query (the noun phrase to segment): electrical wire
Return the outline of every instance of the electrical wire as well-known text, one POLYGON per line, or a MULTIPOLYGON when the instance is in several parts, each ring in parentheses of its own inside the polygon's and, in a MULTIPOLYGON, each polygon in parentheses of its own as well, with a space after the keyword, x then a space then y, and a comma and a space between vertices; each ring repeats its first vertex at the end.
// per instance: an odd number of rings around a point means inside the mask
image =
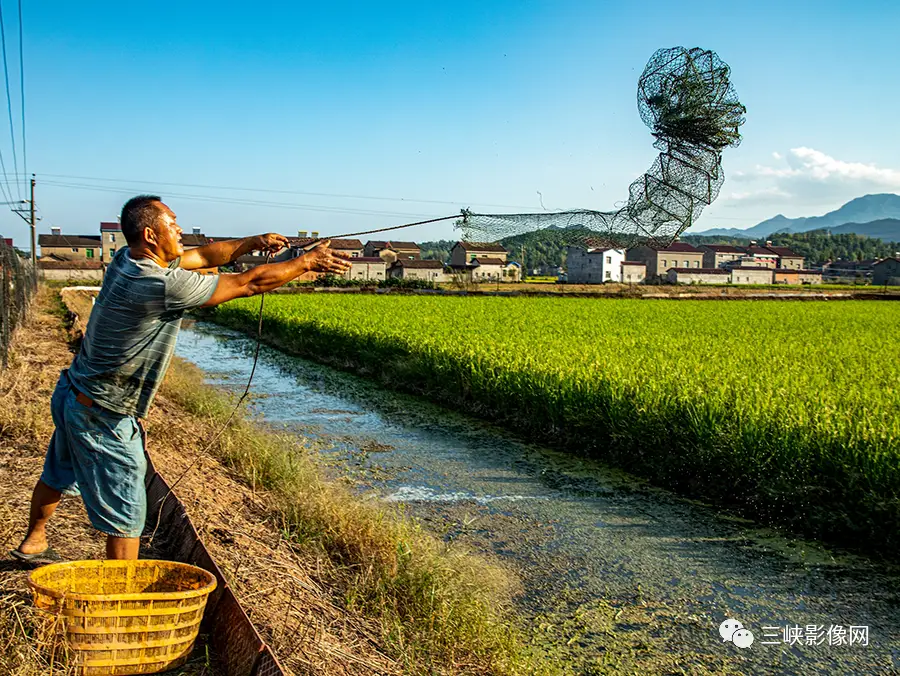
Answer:
POLYGON ((22 199, 21 185, 18 180, 18 168, 12 109, 9 85, 9 79, 5 33, 5 27, 3 18, 2 1, 0 1, 0 45, 2 45, 2 53, 8 113, 12 151, 14 162, 14 173, 15 171, 17 193, 20 200, 22 199))
MULTIPOLYGON (((330 213, 401 218, 421 218, 429 214, 421 214, 335 207, 328 206, 268 201, 185 193, 170 193, 166 196, 192 201, 232 204, 245 206, 266 207, 330 213)), ((132 194, 141 190, 133 188, 120 188, 46 180, 42 180, 42 185, 75 189, 124 194, 132 194)))
MULTIPOLYGON (((151 181, 136 179, 126 179, 82 176, 65 174, 55 174, 41 173, 42 177, 69 179, 84 181, 99 181, 109 183, 123 183, 168 186, 177 186, 187 188, 196 188, 210 190, 252 192, 322 197, 379 201, 387 201, 444 205, 457 205, 461 202, 394 197, 373 196, 350 194, 299 191, 291 190, 198 184, 158 181, 151 181)), ((532 208, 523 206, 481 203, 470 203, 477 206, 485 206, 498 208, 525 209, 532 208)))
POLYGON ((22 12, 22 0, 18 0, 19 38, 20 81, 21 124, 23 165, 25 180, 28 181, 27 158, 27 151, 25 127, 26 116, 25 109, 24 67, 23 29, 22 12))

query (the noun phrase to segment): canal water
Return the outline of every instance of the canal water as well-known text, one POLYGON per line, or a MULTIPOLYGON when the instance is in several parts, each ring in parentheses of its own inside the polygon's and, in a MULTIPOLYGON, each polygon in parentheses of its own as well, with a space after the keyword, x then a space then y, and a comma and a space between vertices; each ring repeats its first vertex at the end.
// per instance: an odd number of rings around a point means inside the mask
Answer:
MULTIPOLYGON (((603 664, 638 672, 725 671, 735 673, 848 674, 900 673, 900 575, 861 557, 834 554, 816 544, 785 539, 768 530, 650 486, 601 464, 535 445, 484 422, 413 397, 382 389, 376 383, 263 346, 252 389, 251 407, 265 424, 309 438, 320 448, 331 474, 349 478, 364 497, 398 504, 439 537, 463 543, 511 568, 523 582, 516 608, 533 629, 532 639, 570 661, 576 673, 593 673, 603 664), (743 647, 722 638, 735 632, 721 627, 727 619, 743 623, 742 645, 752 632, 753 644, 743 647)), ((175 353, 205 370, 209 384, 242 393, 251 367, 255 342, 243 334, 206 322, 185 322, 175 353)))

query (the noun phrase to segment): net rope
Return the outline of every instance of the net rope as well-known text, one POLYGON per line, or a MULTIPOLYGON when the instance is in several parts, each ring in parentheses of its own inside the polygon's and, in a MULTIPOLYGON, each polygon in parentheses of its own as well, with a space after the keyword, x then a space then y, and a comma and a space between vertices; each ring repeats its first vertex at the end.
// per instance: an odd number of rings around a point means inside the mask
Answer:
POLYGON ((549 232, 560 243, 596 248, 629 248, 643 244, 658 247, 667 246, 696 221, 703 209, 716 199, 724 181, 721 158, 724 148, 739 146, 741 139, 739 128, 744 123, 746 111, 730 81, 730 68, 713 51, 694 48, 673 47, 658 50, 651 58, 639 79, 637 98, 640 116, 655 138, 653 146, 661 152, 647 172, 630 184, 627 204, 618 210, 602 212, 585 209, 523 214, 477 214, 465 209, 456 224, 467 241, 494 242, 518 235, 547 236, 549 232))

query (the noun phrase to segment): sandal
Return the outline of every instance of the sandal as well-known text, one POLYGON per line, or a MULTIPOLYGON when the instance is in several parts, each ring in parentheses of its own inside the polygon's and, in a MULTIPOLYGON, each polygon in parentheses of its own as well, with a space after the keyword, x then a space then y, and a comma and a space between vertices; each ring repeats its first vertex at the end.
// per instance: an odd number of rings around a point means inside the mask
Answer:
POLYGON ((20 561, 30 563, 30 562, 55 561, 62 561, 62 557, 50 547, 48 547, 41 552, 32 554, 27 554, 20 551, 18 549, 12 550, 9 553, 12 557, 20 561))

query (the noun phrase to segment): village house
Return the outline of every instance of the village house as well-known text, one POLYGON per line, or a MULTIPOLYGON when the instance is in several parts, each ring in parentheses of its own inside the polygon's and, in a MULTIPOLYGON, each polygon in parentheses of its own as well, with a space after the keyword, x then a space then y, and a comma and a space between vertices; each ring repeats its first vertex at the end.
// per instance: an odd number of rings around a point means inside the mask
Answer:
POLYGON ((725 267, 727 264, 740 259, 746 253, 740 248, 729 245, 702 245, 698 247, 703 254, 702 268, 708 269, 725 267))
POLYGON ((388 272, 391 278, 406 279, 415 279, 439 283, 448 281, 448 277, 444 270, 444 265, 441 261, 433 260, 411 259, 404 259, 400 258, 390 268, 388 272))
POLYGON ((570 246, 567 250, 566 266, 567 270, 567 283, 594 284, 608 282, 622 282, 622 264, 625 258, 625 251, 621 249, 586 249, 582 247, 570 246))
POLYGON ((100 236, 62 235, 60 227, 51 227, 51 235, 39 234, 38 239, 42 258, 47 258, 58 261, 92 260, 101 261, 102 255, 102 241, 100 236))
POLYGON ((646 274, 646 268, 644 263, 637 261, 626 261, 622 261, 622 270, 621 274, 622 282, 630 284, 641 283, 645 280, 646 274))
MULTIPOLYGON (((364 248, 362 242, 358 239, 331 239, 329 246, 332 250, 347 255, 352 258, 363 256, 364 248)), ((306 231, 300 231, 300 237, 295 237, 288 238, 292 251, 290 258, 298 257, 304 253, 304 248, 320 239, 317 232, 314 237, 306 237, 306 231)))
POLYGON ((413 242, 387 241, 368 241, 365 245, 362 255, 366 257, 379 257, 383 259, 388 267, 389 267, 399 260, 417 260, 421 259, 421 251, 418 245, 413 242))
POLYGON ((862 261, 848 260, 827 261, 822 267, 822 274, 823 278, 832 281, 845 281, 850 283, 868 280, 872 280, 874 275, 874 267, 879 259, 867 259, 862 261))
POLYGON ((693 268, 700 269, 703 265, 703 251, 687 243, 675 241, 667 247, 659 248, 653 248, 644 244, 626 251, 626 260, 642 262, 646 265, 646 278, 651 279, 664 277, 668 268, 693 268))
POLYGON ((349 259, 351 268, 343 275, 347 280, 384 281, 387 277, 387 268, 384 260, 379 257, 368 257, 356 256, 349 259))
POLYGON ((671 268, 667 271, 666 278, 669 284, 722 284, 729 283, 731 278, 731 274, 728 270, 721 268, 682 268, 671 268))
POLYGON ((770 242, 767 242, 766 248, 777 255, 778 259, 777 264, 777 268, 802 270, 804 267, 805 258, 786 247, 772 246, 770 242))
POLYGON ((779 257, 776 253, 765 247, 759 246, 754 243, 747 247, 744 247, 744 255, 729 264, 729 267, 743 266, 748 267, 764 267, 773 269, 779 267, 778 262, 779 257))
POLYGON ((821 272, 812 270, 802 270, 790 268, 777 268, 773 270, 773 282, 776 284, 821 284, 823 276, 821 272))
POLYGON ((753 284, 764 285, 773 283, 773 276, 774 268, 762 266, 732 266, 730 269, 731 277, 730 282, 733 284, 753 284))
POLYGON ((110 262, 118 249, 127 245, 119 222, 100 222, 101 244, 102 248, 101 255, 101 261, 110 262))
POLYGON ((450 264, 456 268, 460 268, 471 263, 476 259, 498 259, 505 264, 509 256, 506 248, 499 244, 458 241, 452 248, 450 253, 451 257, 450 264))
POLYGON ((759 246, 755 241, 751 241, 750 247, 743 247, 744 255, 735 261, 726 264, 734 264, 751 267, 768 267, 773 268, 804 269, 804 257, 785 247, 772 246, 771 241, 766 241, 766 246, 759 246))
POLYGON ((900 256, 896 257, 891 257, 881 260, 874 264, 873 279, 873 283, 877 285, 890 285, 895 286, 900 285, 900 256))

